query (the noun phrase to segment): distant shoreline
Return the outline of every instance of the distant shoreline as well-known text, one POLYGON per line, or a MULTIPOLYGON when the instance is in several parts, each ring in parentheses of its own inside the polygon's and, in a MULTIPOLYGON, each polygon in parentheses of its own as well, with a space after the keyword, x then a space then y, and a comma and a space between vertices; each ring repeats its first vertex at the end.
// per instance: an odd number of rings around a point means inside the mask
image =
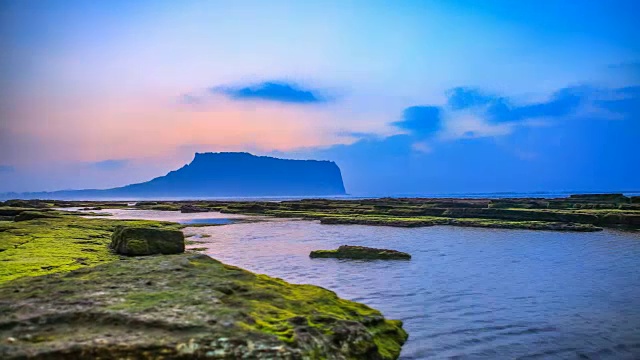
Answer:
POLYGON ((173 196, 164 197, 160 196, 140 197, 70 197, 50 196, 46 194, 57 195, 56 192, 20 193, 0 193, 0 201, 13 200, 57 200, 80 201, 200 201, 208 200, 215 201, 279 201, 313 199, 350 200, 379 199, 389 198, 396 199, 408 198, 425 199, 506 199, 511 198, 518 199, 535 198, 539 199, 566 198, 571 195, 612 194, 621 194, 627 196, 640 196, 640 190, 634 191, 564 191, 542 192, 504 192, 472 193, 410 194, 380 195, 337 195, 333 196, 321 195, 289 196, 190 196, 177 197, 173 196), (39 197, 29 195, 34 194, 46 195, 39 197))

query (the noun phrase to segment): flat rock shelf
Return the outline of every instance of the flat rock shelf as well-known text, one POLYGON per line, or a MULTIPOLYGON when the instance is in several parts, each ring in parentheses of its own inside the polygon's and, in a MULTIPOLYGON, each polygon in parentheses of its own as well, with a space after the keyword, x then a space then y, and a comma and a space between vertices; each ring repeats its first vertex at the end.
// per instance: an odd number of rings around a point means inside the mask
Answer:
POLYGON ((374 248, 359 246, 344 245, 335 250, 315 250, 310 253, 310 258, 327 258, 350 259, 381 260, 410 260, 411 256, 410 254, 394 250, 374 248))

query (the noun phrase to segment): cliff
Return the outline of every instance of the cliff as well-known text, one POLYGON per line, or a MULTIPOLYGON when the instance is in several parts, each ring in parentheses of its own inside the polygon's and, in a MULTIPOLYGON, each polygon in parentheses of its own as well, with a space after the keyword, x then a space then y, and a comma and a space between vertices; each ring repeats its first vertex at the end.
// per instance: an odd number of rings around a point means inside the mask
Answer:
POLYGON ((146 182, 106 190, 81 190, 18 194, 12 197, 23 198, 54 198, 58 199, 121 198, 202 197, 288 196, 321 196, 344 195, 345 191, 340 169, 333 161, 293 160, 254 155, 247 153, 223 152, 221 153, 196 153, 192 162, 179 169, 146 182))

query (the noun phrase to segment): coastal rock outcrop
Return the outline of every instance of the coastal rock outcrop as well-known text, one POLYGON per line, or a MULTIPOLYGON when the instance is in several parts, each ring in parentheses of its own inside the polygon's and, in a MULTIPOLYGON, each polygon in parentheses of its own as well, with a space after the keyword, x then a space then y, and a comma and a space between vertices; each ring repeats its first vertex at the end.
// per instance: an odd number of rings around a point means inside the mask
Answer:
MULTIPOLYGON (((240 152, 220 152, 218 153, 196 153, 193 161, 178 169, 145 182, 109 189, 66 190, 51 192, 21 193, 20 198, 63 199, 84 199, 178 197, 185 198, 208 197, 291 196, 311 196, 346 195, 340 167, 333 161, 283 159, 240 152)), ((0 194, 1 198, 7 194, 0 194)), ((23 204, 13 201, 18 205, 23 204)))
POLYGON ((185 248, 184 234, 178 230, 171 230, 148 227, 132 227, 118 226, 113 233, 110 248, 120 255, 137 256, 159 254, 174 254, 184 252, 185 248))
POLYGON ((315 250, 310 253, 310 258, 328 258, 351 259, 370 259, 393 260, 408 260, 412 258, 410 254, 394 250, 385 249, 381 249, 359 246, 342 245, 336 250, 315 250))
POLYGON ((57 217, 54 215, 49 213, 36 211, 23 211, 14 216, 14 221, 18 222, 21 221, 25 221, 43 218, 50 218, 57 217))
POLYGON ((204 208, 200 207, 190 204, 185 204, 180 207, 180 212, 183 213, 193 213, 208 212, 211 210, 204 208))
POLYGON ((341 299, 333 292, 313 285, 295 285, 264 275, 254 274, 236 267, 223 264, 204 255, 186 254, 155 256, 113 261, 102 265, 43 276, 21 278, 0 285, 0 337, 0 359, 89 359, 94 358, 161 359, 358 359, 387 360, 396 359, 407 336, 400 321, 385 319, 380 312, 365 305, 341 299))

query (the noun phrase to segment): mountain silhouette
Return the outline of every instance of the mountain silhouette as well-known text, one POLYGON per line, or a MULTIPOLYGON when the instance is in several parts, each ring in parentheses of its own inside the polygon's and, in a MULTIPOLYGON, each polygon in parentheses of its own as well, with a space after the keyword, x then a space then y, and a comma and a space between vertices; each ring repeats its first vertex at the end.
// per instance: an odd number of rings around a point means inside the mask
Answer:
POLYGON ((239 152, 222 152, 220 153, 196 153, 192 162, 163 176, 155 178, 149 181, 116 188, 100 190, 67 190, 61 191, 15 194, 17 198, 45 198, 68 199, 114 198, 213 197, 280 196, 315 196, 346 195, 339 167, 333 161, 299 160, 282 159, 239 152))

